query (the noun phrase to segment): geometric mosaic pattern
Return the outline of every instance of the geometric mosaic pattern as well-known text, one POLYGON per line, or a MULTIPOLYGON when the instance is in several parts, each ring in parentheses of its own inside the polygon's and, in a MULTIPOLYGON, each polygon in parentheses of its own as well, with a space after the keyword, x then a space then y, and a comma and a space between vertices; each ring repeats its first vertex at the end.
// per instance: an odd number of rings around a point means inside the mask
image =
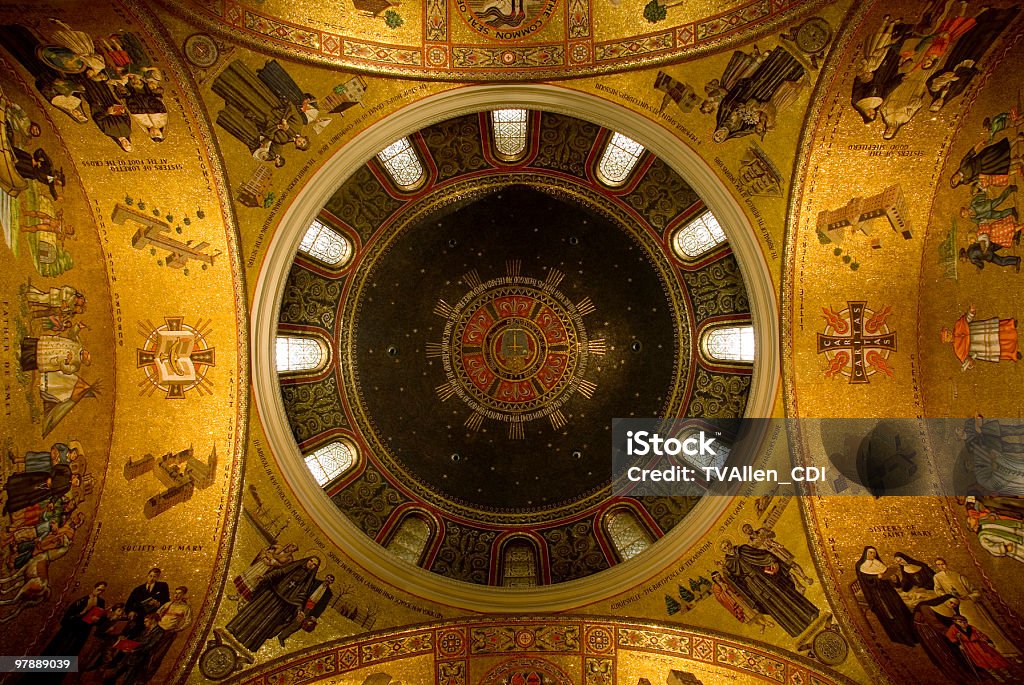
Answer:
POLYGON ((452 80, 482 76, 521 80, 525 74, 533 78, 585 75, 627 66, 636 66, 670 57, 682 57, 712 47, 723 48, 794 11, 809 11, 823 3, 819 0, 751 0, 721 13, 679 24, 672 24, 672 15, 654 25, 643 22, 638 26, 655 30, 621 39, 598 41, 594 38, 593 0, 568 0, 550 3, 554 21, 536 19, 537 26, 521 39, 511 38, 516 32, 488 30, 455 37, 454 24, 466 21, 458 16, 460 4, 428 0, 410 11, 422 12, 422 29, 417 41, 406 45, 375 43, 356 36, 348 36, 290 22, 229 0, 221 3, 196 3, 184 10, 201 23, 229 29, 236 37, 269 40, 287 51, 343 67, 367 69, 387 68, 390 72, 452 80))
POLYGON ((510 660, 486 669, 508 673, 530 670, 555 673, 553 665, 530 655, 556 656, 571 681, 588 685, 615 685, 615 661, 628 652, 639 652, 701 662, 735 672, 739 682, 752 675, 786 685, 852 685, 850 680, 810 660, 760 645, 756 647, 700 630, 647 625, 611 619, 577 619, 540 617, 447 620, 425 628, 379 634, 371 638, 352 638, 324 644, 310 653, 265 664, 242 674, 242 685, 304 685, 328 678, 343 679, 346 673, 371 665, 386 668, 387 662, 429 653, 435 658, 435 684, 467 685, 470 659, 483 658, 493 665, 495 656, 508 655, 510 660))

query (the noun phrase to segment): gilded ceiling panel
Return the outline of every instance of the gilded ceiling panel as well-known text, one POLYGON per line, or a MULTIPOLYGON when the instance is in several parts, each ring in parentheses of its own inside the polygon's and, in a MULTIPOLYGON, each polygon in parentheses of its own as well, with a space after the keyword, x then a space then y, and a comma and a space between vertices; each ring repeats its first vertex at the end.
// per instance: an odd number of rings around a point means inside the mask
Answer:
MULTIPOLYGON (((615 77, 577 84, 578 88, 615 101, 657 121, 705 153, 709 165, 742 196, 767 256, 781 241, 785 180, 778 170, 791 164, 802 108, 806 106, 818 64, 795 46, 777 52, 746 45, 737 57, 725 54, 710 58, 698 69, 671 69, 671 78, 650 70, 632 78, 615 77), (771 110, 762 112, 760 128, 742 123, 756 96, 736 81, 734 62, 753 73, 769 99, 778 94, 771 110), (717 91, 713 87, 702 110, 689 101, 683 78, 701 87, 727 73, 733 78, 717 91), (770 64, 786 67, 779 78, 757 67, 771 56, 770 64), (728 130, 716 144, 712 136, 719 127, 728 130)), ((730 560, 720 545, 723 535, 733 542, 734 579, 744 574, 736 549, 755 540, 735 527, 746 521, 766 539, 774 529, 780 537, 778 552, 811 575, 810 554, 804 546, 796 509, 768 500, 740 518, 737 512, 727 517, 681 561, 657 572, 634 592, 627 590, 590 608, 597 613, 625 611, 672 621, 720 627, 725 620, 732 630, 794 649, 835 631, 821 581, 802 582, 807 598, 793 586, 772 608, 746 604, 717 566, 730 560), (785 618, 789 602, 801 607, 798 618, 785 618)), ((271 200, 253 203, 240 194, 236 203, 253 273, 291 196, 325 156, 403 102, 440 89, 435 86, 408 85, 367 77, 360 83, 358 101, 346 100, 331 117, 318 105, 315 119, 300 120, 293 133, 325 141, 300 150, 291 134, 283 134, 275 152, 287 159, 279 168, 272 154, 262 159, 224 126, 217 129, 230 172, 242 180, 251 168, 272 168, 271 200), (291 162, 306 159, 298 170, 291 162)), ((330 571, 346 589, 345 597, 319 617, 323 625, 311 634, 293 633, 287 646, 315 643, 321 630, 337 630, 347 634, 460 612, 416 597, 414 584, 397 590, 361 571, 342 553, 327 547, 317 578, 330 571)), ((259 436, 254 445, 260 466, 249 473, 258 497, 248 503, 247 521, 259 520, 267 532, 253 537, 247 523, 239 527, 240 552, 230 574, 242 577, 261 551, 280 555, 272 546, 294 542, 290 563, 298 563, 324 546, 326 537, 285 492, 279 473, 259 436)), ((377 521, 372 527, 376 537, 401 514, 405 496, 367 469, 352 475, 360 490, 344 488, 327 493, 377 521)), ((374 222, 389 222, 404 193, 388 187, 375 163, 360 171, 362 182, 380 186, 379 202, 351 202, 355 212, 379 212, 379 217, 339 215, 343 197, 337 195, 328 208, 346 233, 359 222, 359 241, 373 240, 374 222)), ((288 652, 272 639, 236 645, 246 620, 235 621, 245 608, 227 601, 216 623, 218 636, 238 654, 251 654, 261 663, 288 652)), ((484 572, 474 554, 454 554, 446 544, 470 551, 482 540, 480 534, 459 535, 427 553, 432 562, 468 579, 484 572)), ((726 382, 747 382, 700 369, 701 410, 710 414, 742 412, 743 404, 729 404, 743 388, 728 390, 726 382)), ((668 232, 687 215, 689 189, 677 184, 676 192, 659 195, 656 186, 638 197, 660 212, 658 232, 668 232)), ((578 153, 558 135, 551 139, 549 159, 567 165, 556 169, 582 177, 590 173, 586 152, 597 138, 588 134, 578 153)), ((348 83, 347 77, 277 60, 301 91, 317 93, 335 90, 318 84, 348 83)), ((236 48, 216 68, 196 73, 208 87, 237 60, 247 64, 259 81, 267 59, 236 48)), ((729 256, 723 260, 686 266, 698 289, 737 272, 729 256), (703 285, 701 273, 726 269, 703 285)), ((712 299, 701 312, 710 317, 747 308, 743 297, 708 291, 712 299)), ((667 523, 681 518, 689 507, 657 502, 651 515, 667 523)), ((229 103, 214 90, 206 101, 215 114, 229 103)), ((419 154, 443 147, 414 136, 413 143, 419 154)), ((860 674, 858 664, 843 654, 841 669, 852 675, 860 674)), ((190 34, 184 25, 178 32, 183 41, 190 34)), ((344 99, 356 91, 346 84, 344 99)), ((566 579, 578 573, 567 566, 566 579)))
POLYGON ((127 637, 141 637, 161 622, 166 636, 146 668, 151 677, 168 678, 209 619, 215 570, 232 539, 224 533, 239 488, 239 454, 247 420, 247 333, 237 247, 212 137, 200 118, 191 84, 165 33, 144 9, 111 4, 62 3, 3 8, 2 39, 5 173, 1 201, 6 246, 0 251, 7 407, 0 432, 5 437, 2 590, 5 652, 80 654, 84 665, 105 663, 106 653, 94 643, 83 652, 92 625, 98 622, 127 637))
MULTIPOLYGON (((808 19, 824 2, 813 0, 778 2, 751 0, 676 2, 665 0, 429 0, 414 6, 394 0, 353 0, 327 5, 310 0, 243 3, 226 0, 219 2, 167 3, 168 9, 218 32, 278 53, 367 72, 423 76, 443 80, 509 80, 575 77, 667 62, 720 50, 770 33, 789 23, 789 39, 809 55, 821 56, 831 37, 831 29, 825 21, 808 19)), ((191 45, 197 60, 208 60, 209 44, 202 40, 191 45)))
MULTIPOLYGON (((412 629, 402 627, 472 614, 457 602, 428 598, 413 567, 400 583, 356 557, 318 517, 341 506, 365 533, 416 552, 416 531, 400 526, 414 490, 364 459, 317 500, 300 501, 279 464, 351 435, 358 420, 338 398, 351 366, 299 375, 281 387, 297 448, 285 455, 270 450, 264 415, 248 429, 248 314, 241 298, 256 291, 272 243, 297 239, 305 227, 281 222, 330 159, 406 106, 469 80, 581 77, 559 87, 599 98, 687 146, 743 212, 762 261, 740 261, 726 251, 671 267, 701 303, 685 312, 694 325, 756 315, 738 277, 756 266, 782 287, 785 390, 777 412, 793 417, 870 417, 845 436, 813 423, 790 435, 808 465, 855 461, 860 446, 884 443, 928 479, 937 477, 940 455, 1015 463, 1017 413, 1018 232, 1020 12, 1011 2, 862 4, 846 17, 846 4, 561 0, 314 3, 268 0, 246 4, 57 4, 1 9, 4 173, 0 177, 0 320, 5 411, 0 426, 4 496, 0 630, 18 650, 66 649, 103 660, 96 629, 88 644, 60 626, 65 610, 87 616, 102 597, 109 622, 131 637, 154 636, 143 614, 165 606, 160 656, 132 675, 126 666, 83 676, 267 681, 369 683, 847 682, 969 680, 984 672, 1011 677, 1021 655, 1020 503, 988 493, 980 479, 964 498, 876 498, 839 478, 809 492, 827 498, 738 497, 657 566, 620 564, 622 586, 601 587, 569 609, 594 619, 463 620, 412 629), (969 418, 962 430, 894 429, 884 416, 969 418)), ((334 355, 371 340, 392 364, 385 333, 345 330, 344 305, 353 273, 301 257, 278 304, 282 332, 320 334, 334 355)), ((327 210, 358 255, 421 196, 388 182, 381 165, 363 159, 331 182, 350 180, 352 194, 328 200, 327 210)), ((433 184, 498 168, 475 113, 413 139, 433 184), (467 126, 477 132, 471 146, 447 146, 467 126)), ((460 520, 420 551, 424 565, 469 583, 492 583, 515 565, 485 552, 495 531, 460 520)), ((612 193, 664 242, 698 209, 689 184, 649 165, 641 182, 612 193)), ((607 131, 590 124, 537 136, 525 167, 588 180, 607 131)), ((751 376, 701 365, 690 355, 689 413, 741 414, 751 376)), ((563 521, 533 533, 560 554, 559 579, 583 576, 616 559, 593 532, 563 521)), ((662 533, 700 509, 698 501, 659 498, 647 501, 645 524, 662 533)), ((450 269, 453 290, 513 274, 450 269)), ((487 193, 467 187, 441 204, 453 214, 487 193)), ((576 191, 553 180, 545 192, 564 201, 576 191)))
POLYGON ((1019 414, 1015 318, 1018 299, 1005 287, 1015 276, 1016 185, 1020 166, 1014 164, 1016 87, 1007 87, 1020 67, 1020 7, 1009 4, 907 3, 897 12, 885 4, 859 10, 824 67, 828 80, 814 103, 818 125, 808 129, 799 165, 801 182, 791 204, 790 281, 783 293, 788 363, 788 414, 803 417, 867 417, 841 431, 827 424, 802 424, 798 443, 807 461, 840 466, 864 459, 887 459, 890 487, 936 493, 935 483, 963 479, 951 497, 885 497, 839 478, 815 492, 861 496, 808 498, 802 502, 817 539, 817 561, 838 588, 836 611, 841 623, 855 627, 880 668, 894 679, 969 680, 981 673, 1011 674, 1019 657, 1021 592, 1014 550, 1021 523, 1013 500, 993 495, 1016 492, 1013 480, 995 483, 982 467, 999 459, 997 470, 1016 464, 1016 418, 1019 414), (950 645, 963 644, 961 636, 986 634, 986 660, 950 645), (895 425, 883 419, 898 415, 923 420, 895 425), (938 428, 926 418, 961 417, 938 428))
POLYGON ((829 685, 853 681, 805 658, 784 654, 764 646, 699 630, 670 628, 657 624, 601 618, 497 617, 489 619, 450 621, 400 632, 384 633, 369 639, 340 641, 296 657, 265 666, 237 682, 250 683, 287 681, 298 685, 327 681, 358 685, 396 685, 419 682, 484 685, 601 685, 659 683, 682 685, 723 682, 752 683, 807 682, 829 685))

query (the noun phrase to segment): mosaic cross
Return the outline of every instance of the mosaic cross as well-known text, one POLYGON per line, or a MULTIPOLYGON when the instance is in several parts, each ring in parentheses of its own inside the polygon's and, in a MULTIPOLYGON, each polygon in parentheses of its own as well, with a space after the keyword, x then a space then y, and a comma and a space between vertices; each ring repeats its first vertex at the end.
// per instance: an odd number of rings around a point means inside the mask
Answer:
POLYGON ((848 301, 845 318, 841 312, 838 316, 826 317, 829 322, 824 333, 817 333, 817 354, 828 354, 830 361, 840 359, 844 369, 844 373, 849 375, 851 384, 869 384, 868 376, 885 363, 881 359, 897 349, 896 332, 888 329, 884 322, 885 315, 876 315, 867 308, 865 301, 848 301))

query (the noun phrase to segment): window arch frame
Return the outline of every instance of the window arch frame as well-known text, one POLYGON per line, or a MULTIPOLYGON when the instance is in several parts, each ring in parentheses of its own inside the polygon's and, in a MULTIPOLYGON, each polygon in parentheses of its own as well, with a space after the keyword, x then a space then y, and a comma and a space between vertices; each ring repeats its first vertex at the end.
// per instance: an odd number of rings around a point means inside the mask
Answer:
POLYGON ((543 584, 542 561, 540 546, 537 541, 527 535, 513 534, 501 543, 498 555, 498 581, 497 586, 514 588, 521 587, 538 587, 543 584), (532 584, 510 584, 506 582, 508 578, 508 564, 506 556, 511 549, 518 546, 528 548, 533 556, 533 569, 532 584))
POLYGON ((617 131, 609 130, 600 155, 594 167, 596 177, 599 182, 609 188, 616 189, 623 187, 628 183, 635 173, 647 151, 646 147, 640 143, 617 131), (624 154, 632 157, 632 162, 628 164, 628 168, 616 178, 612 178, 605 170, 606 163, 613 152, 613 148, 620 150, 624 154), (636 146, 639 150, 631 151, 626 148, 636 146))
POLYGON ((728 320, 705 326, 700 332, 698 345, 701 358, 706 364, 714 366, 730 366, 750 369, 756 364, 758 343, 755 328, 750 320, 728 320), (740 356, 736 358, 717 356, 709 346, 709 341, 712 337, 735 329, 741 337, 740 344, 740 356), (749 357, 743 356, 744 348, 748 341, 748 334, 751 348, 749 357))
POLYGON ((487 111, 487 130, 489 134, 489 144, 498 161, 512 164, 522 161, 528 154, 530 147, 531 122, 534 118, 530 110, 523 108, 508 107, 506 108, 494 109, 487 111), (508 153, 503 151, 498 142, 498 133, 499 125, 513 123, 511 122, 498 122, 495 115, 499 112, 523 112, 522 131, 522 147, 515 153, 508 153))
POLYGON ((703 469, 707 467, 724 467, 728 462, 734 444, 732 440, 735 436, 727 432, 729 439, 722 435, 716 426, 702 423, 688 425, 675 435, 676 439, 683 441, 704 431, 706 433, 710 431, 715 433, 714 437, 715 458, 709 463, 698 462, 694 459, 701 456, 700 454, 692 456, 684 454, 668 458, 672 463, 697 469, 698 474, 703 474, 703 469))
POLYGON ((325 490, 329 489, 331 485, 355 470, 360 462, 361 456, 358 448, 352 440, 344 437, 338 437, 320 445, 309 453, 303 453, 303 460, 320 487, 325 490), (334 445, 341 445, 350 453, 350 460, 347 466, 332 474, 328 474, 327 470, 319 461, 319 453, 332 447, 334 445), (320 467, 328 477, 322 482, 309 466, 310 458, 316 459, 320 467))
POLYGON ((718 219, 710 209, 706 208, 699 213, 691 217, 671 232, 669 246, 672 253, 678 260, 686 262, 698 261, 722 248, 729 243, 729 238, 718 219), (691 254, 678 244, 680 241, 679 236, 699 224, 706 230, 711 244, 697 254, 691 254), (708 217, 714 221, 713 226, 708 223, 708 217), (715 235, 715 227, 721 237, 715 235))
POLYGON ((314 375, 321 373, 330 365, 332 357, 331 345, 320 334, 301 332, 283 332, 279 330, 275 338, 275 370, 279 378, 289 378, 314 375), (309 367, 280 369, 280 346, 282 341, 299 341, 304 343, 308 341, 314 342, 320 350, 321 357, 317 365, 309 367))
POLYGON ((419 567, 422 566, 438 536, 438 528, 436 522, 427 512, 417 508, 412 508, 402 513, 388 533, 382 545, 388 552, 401 560, 419 567), (399 535, 402 528, 410 519, 416 519, 422 522, 426 527, 427 533, 418 552, 418 558, 414 561, 396 552, 392 546, 399 535))
POLYGON ((342 270, 348 267, 354 260, 356 249, 356 243, 348 234, 333 222, 318 214, 306 229, 297 249, 298 253, 324 267, 334 270, 342 270), (335 235, 347 245, 347 253, 340 261, 332 263, 321 257, 314 254, 307 249, 302 247, 310 233, 318 224, 320 229, 314 238, 311 247, 315 246, 323 232, 327 231, 335 235))
POLYGON ((403 192, 413 192, 421 188, 426 183, 428 175, 427 167, 414 142, 412 136, 405 136, 396 140, 378 152, 374 157, 395 188, 403 192), (399 156, 407 153, 420 169, 417 178, 407 183, 403 183, 396 174, 391 163, 399 156), (389 156, 384 157, 392 148, 396 148, 389 156))
MULTIPOLYGON (((628 561, 646 552, 658 540, 643 518, 634 508, 626 504, 619 504, 609 508, 601 515, 600 528, 619 563, 628 561), (627 555, 618 545, 612 527, 614 520, 622 516, 627 516, 631 518, 637 529, 645 539, 645 543, 642 548, 627 555)), ((639 538, 630 542, 626 549, 638 542, 639 538)))

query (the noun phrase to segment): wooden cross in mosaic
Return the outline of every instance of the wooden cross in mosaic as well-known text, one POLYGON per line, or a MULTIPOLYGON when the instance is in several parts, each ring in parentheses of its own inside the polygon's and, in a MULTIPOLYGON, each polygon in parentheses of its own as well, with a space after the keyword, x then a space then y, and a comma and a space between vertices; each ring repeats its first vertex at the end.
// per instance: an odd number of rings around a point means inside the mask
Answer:
POLYGON ((897 348, 896 332, 887 330, 882 333, 876 333, 865 321, 865 317, 868 312, 865 301, 848 301, 847 311, 849 327, 845 333, 817 333, 817 350, 818 354, 846 352, 850 355, 849 363, 851 370, 849 383, 854 384, 869 384, 868 374, 865 364, 865 355, 873 351, 880 353, 887 352, 895 352, 897 348))

